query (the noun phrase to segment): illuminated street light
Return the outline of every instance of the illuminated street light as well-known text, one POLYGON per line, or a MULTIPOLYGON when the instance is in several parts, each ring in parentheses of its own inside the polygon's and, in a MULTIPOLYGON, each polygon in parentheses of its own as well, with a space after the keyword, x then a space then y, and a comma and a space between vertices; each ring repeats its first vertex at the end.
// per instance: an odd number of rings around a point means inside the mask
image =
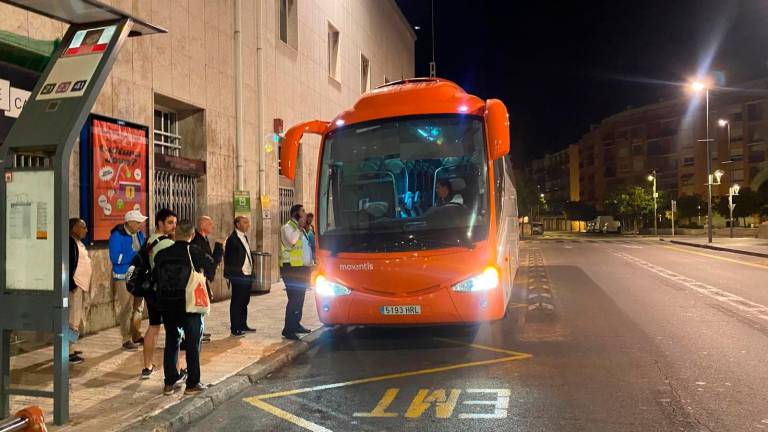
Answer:
POLYGON ((712 199, 712 173, 711 159, 710 140, 709 101, 710 86, 708 82, 700 79, 690 82, 690 88, 696 93, 705 92, 705 102, 706 148, 706 168, 708 175, 708 180, 707 185, 708 189, 707 210, 707 229, 708 243, 712 243, 713 239, 713 229, 712 222, 713 218, 712 199))
POLYGON ((653 185, 652 187, 654 207, 654 236, 658 235, 657 216, 657 199, 658 195, 657 190, 657 178, 655 168, 649 176, 648 174, 647 178, 650 183, 651 181, 653 185))
POLYGON ((721 127, 725 127, 730 124, 729 123, 728 120, 723 119, 719 119, 718 121, 718 125, 721 127))
POLYGON ((713 173, 713 174, 715 182, 711 184, 715 185, 719 185, 721 184, 721 180, 722 176, 726 173, 723 170, 719 169, 713 173))
POLYGON ((730 223, 730 238, 733 238, 734 234, 733 233, 734 220, 733 219, 733 212, 735 205, 733 202, 733 197, 738 196, 740 188, 739 184, 733 184, 729 189, 728 199, 729 205, 729 209, 730 217, 729 215, 730 223))

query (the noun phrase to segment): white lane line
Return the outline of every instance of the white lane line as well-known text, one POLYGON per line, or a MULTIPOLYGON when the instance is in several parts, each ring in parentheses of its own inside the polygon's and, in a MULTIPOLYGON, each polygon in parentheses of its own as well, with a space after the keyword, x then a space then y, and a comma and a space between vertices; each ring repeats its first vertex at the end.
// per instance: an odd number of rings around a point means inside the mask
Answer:
POLYGON ((623 247, 627 248, 638 249, 642 249, 642 247, 640 246, 629 244, 622 244, 623 247))
POLYGON ((695 280, 648 262, 643 260, 621 252, 615 252, 615 255, 625 259, 657 274, 660 276, 678 283, 704 295, 716 300, 727 304, 751 315, 754 315, 761 319, 768 320, 768 307, 751 301, 736 295, 707 284, 695 280))

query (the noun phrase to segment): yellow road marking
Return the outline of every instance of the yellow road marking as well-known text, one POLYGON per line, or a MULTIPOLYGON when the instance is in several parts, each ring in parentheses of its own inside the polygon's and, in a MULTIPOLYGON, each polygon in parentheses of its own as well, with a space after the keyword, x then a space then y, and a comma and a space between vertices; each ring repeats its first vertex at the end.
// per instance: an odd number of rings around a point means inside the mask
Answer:
POLYGON ((259 395, 243 399, 246 402, 269 413, 313 432, 333 432, 330 430, 264 402, 265 399, 269 399, 349 386, 383 381, 388 380, 436 373, 472 367, 496 364, 531 358, 531 354, 523 353, 476 344, 470 344, 447 339, 435 338, 439 340, 479 349, 506 354, 510 356, 495 359, 469 362, 445 366, 378 376, 337 383, 304 388, 259 395))
POLYGON ((285 411, 265 402, 261 400, 256 399, 247 401, 257 407, 284 420, 285 420, 310 431, 315 432, 334 432, 328 429, 285 411))
POLYGON ((399 388, 391 388, 387 389, 384 395, 373 410, 369 412, 360 412, 352 414, 355 417, 396 417, 399 415, 395 413, 386 412, 386 411, 395 399, 399 392, 399 388))
POLYGON ((249 401, 256 399, 261 400, 287 396, 323 390, 332 389, 349 386, 407 377, 429 374, 478 366, 494 364, 530 358, 533 355, 527 354, 512 356, 489 360, 477 361, 420 370, 385 375, 355 380, 344 382, 285 391, 255 396, 244 400, 249 401))
POLYGON ((430 391, 430 389, 420 389, 416 396, 409 407, 405 415, 406 418, 418 418, 434 405, 435 407, 435 413, 437 418, 451 418, 458 401, 461 390, 455 389, 451 389, 448 395, 444 389, 439 389, 430 391))
POLYGON ((471 343, 466 343, 444 338, 435 338, 435 340, 451 343, 459 345, 466 346, 489 351, 507 354, 514 356, 525 356, 532 357, 531 354, 522 353, 514 351, 491 347, 484 345, 477 344, 471 343))
POLYGON ((703 252, 689 250, 671 246, 663 246, 666 248, 678 251, 707 257, 724 261, 735 263, 758 268, 764 269, 768 268, 767 265, 749 262, 740 261, 735 259, 728 258, 715 255, 703 252))

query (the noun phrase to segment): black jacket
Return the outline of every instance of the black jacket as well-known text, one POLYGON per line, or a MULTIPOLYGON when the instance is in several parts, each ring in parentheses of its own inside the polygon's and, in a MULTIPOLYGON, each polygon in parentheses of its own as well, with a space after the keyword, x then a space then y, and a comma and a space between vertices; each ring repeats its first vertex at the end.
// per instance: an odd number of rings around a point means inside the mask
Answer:
MULTIPOLYGON (((198 247, 204 252, 212 258, 216 268, 221 263, 223 256, 223 250, 219 247, 212 251, 210 244, 208 241, 200 232, 196 231, 195 236, 190 243, 198 247)), ((213 272, 206 272, 206 279, 212 282, 215 277, 216 270, 215 267, 213 272)))
POLYGON ((74 238, 70 236, 69 239, 69 291, 71 292, 76 289, 76 285, 74 277, 78 265, 79 259, 79 249, 76 242, 74 238))
POLYGON ((240 282, 243 281, 250 281, 252 276, 243 275, 242 268, 250 252, 246 250, 246 249, 239 238, 236 229, 226 240, 224 256, 224 277, 232 281, 240 282))
POLYGON ((158 252, 154 259, 155 265, 153 271, 156 283, 158 306, 163 311, 185 312, 186 302, 185 289, 190 276, 191 269, 190 264, 190 256, 196 269, 205 273, 215 272, 215 265, 213 259, 199 248, 184 241, 176 241, 174 245, 158 252))

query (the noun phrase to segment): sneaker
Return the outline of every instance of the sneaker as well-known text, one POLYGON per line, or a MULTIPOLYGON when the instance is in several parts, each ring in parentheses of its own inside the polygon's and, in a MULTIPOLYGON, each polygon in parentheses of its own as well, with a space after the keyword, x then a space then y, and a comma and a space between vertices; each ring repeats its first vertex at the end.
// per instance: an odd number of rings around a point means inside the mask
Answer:
POLYGON ((256 332, 256 329, 251 328, 247 326, 241 331, 249 333, 256 332))
POLYGON ((78 350, 76 350, 72 352, 71 355, 79 355, 83 354, 83 352, 78 350))
POLYGON ((76 354, 73 354, 69 356, 69 363, 72 364, 79 364, 83 362, 84 360, 83 358, 76 354))
POLYGON ((122 344, 122 348, 127 351, 138 351, 139 347, 134 343, 130 341, 127 341, 122 344))
POLYGON ((150 368, 144 368, 142 369, 140 379, 145 380, 150 379, 151 376, 154 371, 155 365, 151 365, 153 366, 150 368))
POLYGON ((306 328, 302 326, 298 326, 300 327, 296 330, 296 333, 305 334, 311 333, 311 330, 306 328))
POLYGON ((201 342, 206 343, 211 342, 211 335, 209 334, 203 334, 201 342))
POLYGON ((186 381, 188 377, 188 370, 185 368, 184 368, 179 371, 179 373, 180 377, 178 381, 181 382, 186 382, 186 381))
POLYGON ((141 337, 138 339, 133 340, 133 343, 139 345, 143 345, 144 343, 144 337, 141 337))
POLYGON ((198 383, 196 386, 190 387, 188 386, 185 388, 184 395, 194 395, 198 394, 202 392, 206 389, 206 386, 202 384, 198 383))
POLYGON ((181 390, 181 383, 176 382, 178 383, 176 383, 172 385, 165 385, 163 389, 163 394, 167 396, 169 396, 175 393, 180 390, 181 390))
POLYGON ((241 330, 234 330, 232 331, 231 332, 231 336, 234 337, 244 337, 246 333, 241 330))

